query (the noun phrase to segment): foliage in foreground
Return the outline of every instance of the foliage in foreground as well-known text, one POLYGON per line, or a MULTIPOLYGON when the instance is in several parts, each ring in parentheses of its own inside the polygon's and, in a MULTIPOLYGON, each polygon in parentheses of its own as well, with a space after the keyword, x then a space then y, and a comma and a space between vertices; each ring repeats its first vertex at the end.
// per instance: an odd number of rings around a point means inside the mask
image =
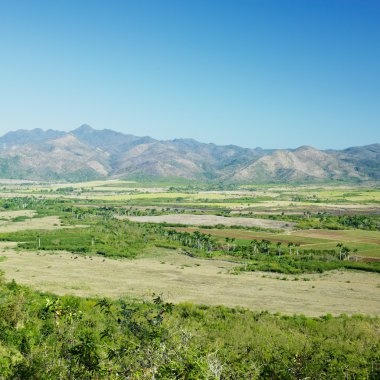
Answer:
POLYGON ((111 301, 104 299, 82 299, 68 296, 59 298, 52 295, 44 295, 12 283, 0 283, 0 379, 9 379, 230 379, 378 379, 380 375, 380 319, 356 316, 309 318, 302 316, 283 316, 222 307, 210 307, 185 304, 175 306, 166 303, 158 296, 153 297, 153 302, 111 301))

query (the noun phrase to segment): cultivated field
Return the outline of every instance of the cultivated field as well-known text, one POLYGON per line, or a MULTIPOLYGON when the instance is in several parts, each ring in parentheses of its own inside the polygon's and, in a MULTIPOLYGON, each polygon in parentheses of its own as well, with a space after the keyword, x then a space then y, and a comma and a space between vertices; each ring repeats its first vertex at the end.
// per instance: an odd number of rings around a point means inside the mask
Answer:
POLYGON ((276 243, 281 243, 285 245, 292 243, 300 244, 300 247, 306 249, 335 249, 338 244, 343 242, 348 245, 353 249, 357 249, 356 256, 380 258, 380 232, 376 231, 348 230, 325 230, 313 229, 288 231, 284 233, 261 232, 236 229, 206 229, 194 227, 177 227, 176 230, 186 232, 192 232, 199 231, 205 234, 209 234, 223 240, 226 238, 234 238, 239 244, 249 244, 253 239, 260 240, 264 239, 276 243))
POLYGON ((58 198, 101 201, 106 202, 118 202, 142 206, 200 208, 207 208, 211 210, 229 209, 234 210, 261 212, 289 213, 309 211, 318 212, 328 211, 334 213, 380 213, 380 189, 376 183, 366 187, 354 185, 304 185, 300 186, 264 185, 243 185, 237 186, 232 190, 215 190, 208 184, 185 180, 174 183, 168 182, 140 181, 142 182, 117 180, 70 183, 32 183, 27 181, 11 182, 1 179, 2 188, 0 193, 1 197, 28 196, 50 198, 58 198))

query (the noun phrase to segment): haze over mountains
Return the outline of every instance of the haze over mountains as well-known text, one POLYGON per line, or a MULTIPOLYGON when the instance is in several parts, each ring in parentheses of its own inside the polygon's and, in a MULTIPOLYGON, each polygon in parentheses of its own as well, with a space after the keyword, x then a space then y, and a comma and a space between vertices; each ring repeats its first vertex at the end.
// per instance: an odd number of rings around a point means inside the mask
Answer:
POLYGON ((179 177, 193 179, 204 179, 245 182, 303 182, 336 180, 351 181, 380 180, 380 143, 361 147, 354 147, 342 150, 319 150, 309 146, 303 146, 296 149, 280 150, 264 150, 260 148, 250 149, 232 145, 223 146, 201 143, 192 139, 177 139, 166 141, 120 133, 109 129, 95 130, 86 124, 70 132, 37 129, 9 132, 0 138, 0 177, 42 180, 87 180, 99 178, 158 177, 179 177))

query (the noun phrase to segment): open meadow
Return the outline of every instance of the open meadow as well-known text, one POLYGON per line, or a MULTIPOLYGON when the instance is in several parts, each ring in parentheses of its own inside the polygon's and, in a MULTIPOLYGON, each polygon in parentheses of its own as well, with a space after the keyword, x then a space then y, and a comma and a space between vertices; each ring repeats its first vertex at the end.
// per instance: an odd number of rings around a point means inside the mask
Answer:
POLYGON ((62 295, 68 294, 87 297, 110 297, 116 299, 122 297, 141 297, 149 299, 153 293, 162 294, 165 300, 176 303, 187 302, 210 305, 239 306, 255 310, 265 310, 292 315, 306 313, 310 316, 324 315, 327 311, 332 314, 361 314, 378 315, 380 311, 380 275, 376 273, 337 271, 320 274, 305 274, 301 276, 268 274, 263 272, 246 273, 237 275, 228 272, 235 264, 223 260, 207 260, 185 256, 162 249, 153 256, 144 257, 133 260, 122 260, 74 255, 67 252, 59 252, 51 254, 42 251, 36 252, 16 251, 9 248, 4 250, 0 254, 5 259, 0 265, 8 280, 15 279, 18 283, 28 285, 42 291, 47 291, 62 295))

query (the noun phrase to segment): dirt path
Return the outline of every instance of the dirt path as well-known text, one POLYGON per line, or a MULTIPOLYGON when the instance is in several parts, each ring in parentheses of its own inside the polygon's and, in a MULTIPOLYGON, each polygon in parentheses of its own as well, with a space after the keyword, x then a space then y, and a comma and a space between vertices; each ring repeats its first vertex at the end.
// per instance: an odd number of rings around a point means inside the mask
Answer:
POLYGON ((122 296, 150 297, 153 292, 162 293, 167 300, 177 303, 187 301, 214 305, 241 306, 256 310, 265 310, 289 314, 298 313, 313 316, 329 313, 337 314, 344 313, 350 314, 363 313, 380 316, 380 275, 361 272, 330 272, 320 275, 300 275, 298 281, 294 281, 294 276, 287 276, 257 272, 234 275, 226 273, 234 264, 216 260, 207 260, 195 259, 174 253, 163 255, 159 257, 134 260, 115 260, 96 257, 91 258, 64 253, 51 254, 31 252, 15 252, 12 248, 4 249, 5 243, 0 244, 0 256, 5 256, 5 260, 0 262, 0 270, 4 271, 7 280, 14 279, 20 283, 32 286, 38 289, 59 294, 72 294, 80 296, 106 296, 116 298, 122 296), (287 278, 286 282, 279 278, 287 278))

